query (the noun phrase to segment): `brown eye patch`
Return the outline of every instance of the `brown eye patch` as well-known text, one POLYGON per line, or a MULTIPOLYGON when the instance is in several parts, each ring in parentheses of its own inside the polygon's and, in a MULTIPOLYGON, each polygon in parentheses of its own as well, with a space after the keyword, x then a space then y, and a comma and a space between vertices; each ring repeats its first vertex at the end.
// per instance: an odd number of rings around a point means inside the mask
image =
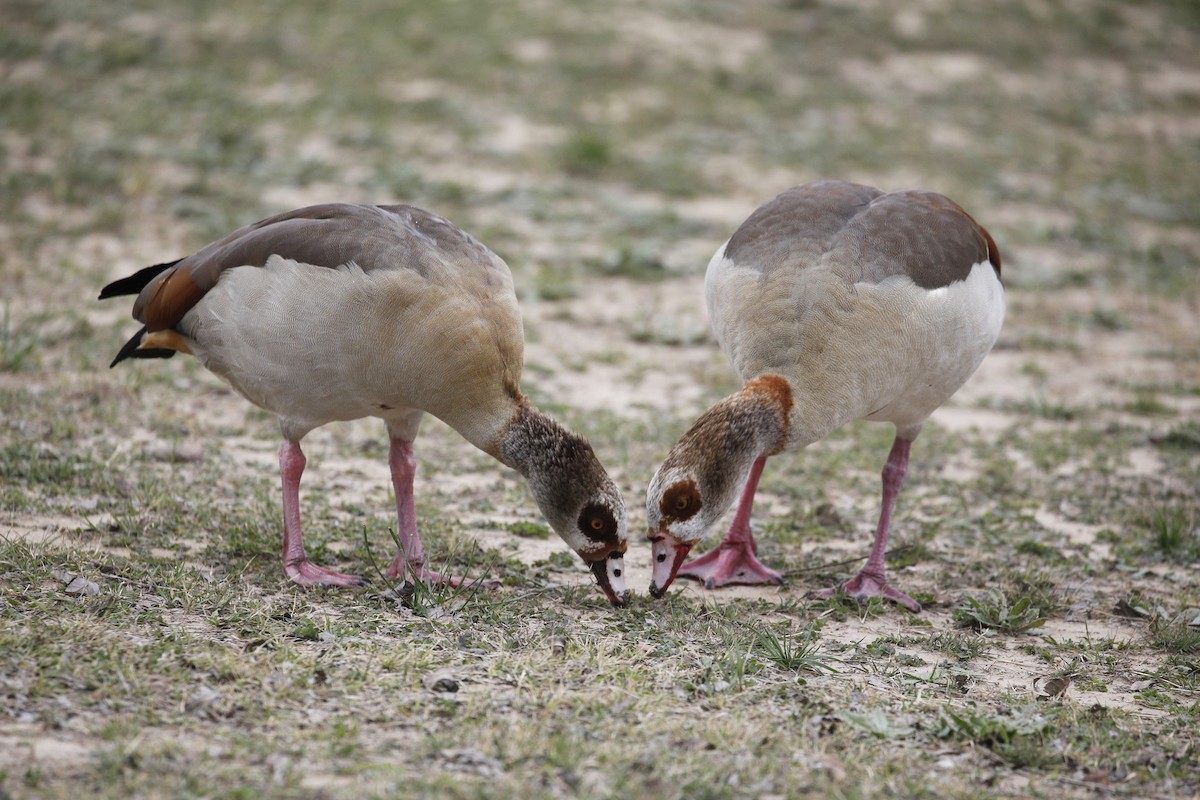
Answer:
POLYGON ((675 483, 664 492, 660 505, 660 512, 665 522, 687 520, 696 514, 703 506, 699 491, 694 481, 690 480, 675 483))
POLYGON ((617 536, 617 523, 611 511, 607 508, 598 504, 588 504, 582 511, 578 520, 578 526, 581 532, 589 539, 596 542, 615 543, 617 536))

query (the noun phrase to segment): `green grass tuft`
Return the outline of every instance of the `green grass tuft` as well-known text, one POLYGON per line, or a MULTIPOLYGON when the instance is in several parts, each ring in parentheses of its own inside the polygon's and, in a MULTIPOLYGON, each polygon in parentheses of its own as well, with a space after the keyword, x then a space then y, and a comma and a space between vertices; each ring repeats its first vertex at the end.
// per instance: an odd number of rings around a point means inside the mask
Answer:
POLYGON ((1041 626, 1048 619, 1048 615, 1036 602, 1036 597, 1029 594, 1012 594, 992 589, 980 597, 967 596, 960 605, 953 609, 952 615, 958 626, 979 629, 991 629, 1006 633, 1022 633, 1041 626))
POLYGON ((755 632, 754 639, 755 650, 763 658, 784 670, 816 673, 837 671, 829 664, 833 659, 821 650, 816 634, 811 630, 798 637, 787 634, 779 635, 769 628, 761 628, 755 632))

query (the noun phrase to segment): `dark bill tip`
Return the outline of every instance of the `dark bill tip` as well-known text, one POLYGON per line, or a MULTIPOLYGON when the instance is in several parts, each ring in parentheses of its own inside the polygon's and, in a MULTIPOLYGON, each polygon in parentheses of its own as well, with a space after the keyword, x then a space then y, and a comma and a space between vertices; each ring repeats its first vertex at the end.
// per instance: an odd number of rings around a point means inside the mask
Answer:
POLYGON ((661 598, 673 583, 679 570, 691 549, 691 544, 678 542, 671 534, 661 534, 652 538, 653 569, 649 592, 653 598, 661 598))
POLYGON ((628 604, 630 594, 625 586, 623 574, 623 558, 617 553, 615 557, 608 557, 588 562, 591 570, 600 588, 614 606, 622 607, 628 604))

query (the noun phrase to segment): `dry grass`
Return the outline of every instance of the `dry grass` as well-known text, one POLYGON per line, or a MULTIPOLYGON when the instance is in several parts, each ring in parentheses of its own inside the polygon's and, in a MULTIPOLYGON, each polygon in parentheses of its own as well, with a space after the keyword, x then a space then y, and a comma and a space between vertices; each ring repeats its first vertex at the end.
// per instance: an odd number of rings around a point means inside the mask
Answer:
MULTIPOLYGON (((1190 3, 1014 5, 757 2, 279 4, 0 2, 0 729, 0 797, 680 797, 1192 797, 1199 791, 1200 667, 1197 663, 1200 367, 1195 270, 1200 250, 1200 18, 1190 3), (497 593, 429 591, 398 602, 379 581, 367 592, 300 591, 280 575, 274 425, 187 359, 105 367, 131 328, 126 305, 95 303, 98 286, 275 210, 319 200, 409 201, 445 214, 504 254, 519 281, 528 337, 526 390, 587 434, 625 492, 637 527, 645 483, 673 439, 734 380, 705 332, 699 277, 710 253, 756 205, 786 186, 826 175, 941 190, 961 201, 989 228, 1004 250, 1009 313, 997 352, 921 435, 899 512, 895 577, 927 610, 803 600, 805 590, 846 577, 867 546, 890 430, 855 424, 801 454, 771 460, 756 509, 763 559, 790 574, 782 590, 676 588, 659 603, 647 598, 649 549, 635 543, 628 566, 640 595, 629 610, 611 610, 558 540, 545 538, 524 484, 433 420, 418 441, 420 525, 434 560, 505 582, 497 593)), ((314 557, 365 574, 390 548, 384 432, 370 421, 322 429, 306 440, 305 506, 314 557)))

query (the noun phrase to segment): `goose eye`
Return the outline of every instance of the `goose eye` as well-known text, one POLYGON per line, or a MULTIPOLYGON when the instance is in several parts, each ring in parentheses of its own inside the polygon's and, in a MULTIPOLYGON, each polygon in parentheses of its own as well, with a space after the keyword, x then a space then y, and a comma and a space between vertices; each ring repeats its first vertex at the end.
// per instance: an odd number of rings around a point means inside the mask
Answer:
POLYGON ((689 479, 672 484, 663 494, 660 503, 660 510, 665 522, 688 520, 701 510, 703 503, 698 488, 693 480, 689 479))
POLYGON ((578 530, 588 539, 593 542, 606 542, 611 545, 617 538, 617 523, 611 511, 607 508, 597 503, 589 503, 581 512, 577 520, 578 530))

